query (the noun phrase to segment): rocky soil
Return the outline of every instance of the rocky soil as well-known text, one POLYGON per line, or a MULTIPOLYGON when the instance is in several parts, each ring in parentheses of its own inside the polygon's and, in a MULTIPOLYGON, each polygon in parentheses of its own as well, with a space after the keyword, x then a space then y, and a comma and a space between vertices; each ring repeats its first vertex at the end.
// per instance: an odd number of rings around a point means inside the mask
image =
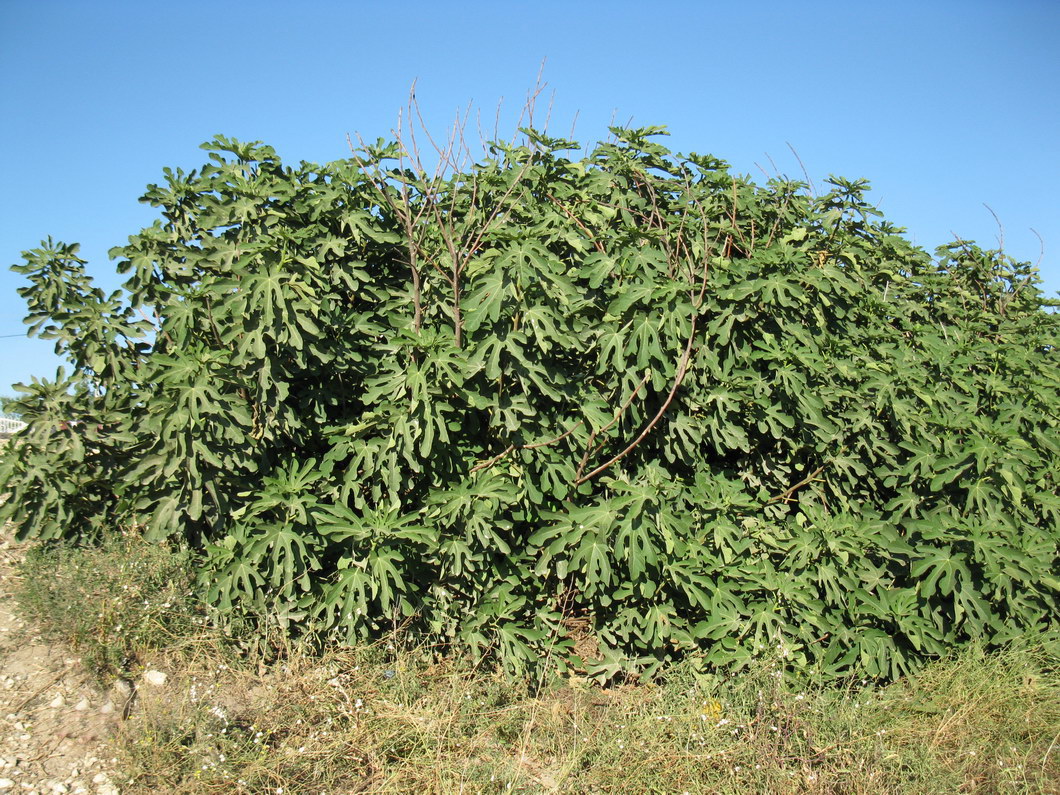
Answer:
POLYGON ((12 593, 20 549, 7 532, 0 534, 0 792, 45 795, 52 793, 93 793, 97 795, 117 795, 119 788, 112 782, 113 764, 108 740, 132 704, 133 690, 123 682, 104 694, 92 683, 71 651, 45 642, 19 614, 12 593))

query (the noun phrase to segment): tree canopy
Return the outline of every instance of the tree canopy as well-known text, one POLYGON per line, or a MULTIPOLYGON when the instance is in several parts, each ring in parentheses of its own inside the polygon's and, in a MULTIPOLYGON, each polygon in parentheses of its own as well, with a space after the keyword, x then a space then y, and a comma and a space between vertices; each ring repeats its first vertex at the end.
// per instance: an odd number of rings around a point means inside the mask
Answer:
POLYGON ((545 662, 603 679, 653 671, 690 655, 717 669, 740 667, 765 654, 821 676, 897 676, 975 638, 990 644, 1058 629, 1060 478, 1058 320, 1032 266, 960 239, 930 255, 913 245, 869 203, 867 181, 832 178, 821 195, 779 176, 757 185, 713 156, 671 154, 658 140, 662 128, 616 129, 588 155, 574 159, 577 144, 526 128, 522 143, 492 143, 480 159, 457 167, 451 145, 432 174, 401 141, 363 145, 346 161, 285 166, 271 147, 219 137, 205 145, 210 161, 197 171, 171 170, 143 196, 162 216, 111 252, 128 281, 111 296, 92 285, 76 246, 47 241, 13 268, 25 276, 31 333, 53 341, 71 370, 24 386, 11 406, 30 424, 3 453, 0 480, 10 496, 0 512, 25 538, 90 540, 124 528, 190 545, 201 552, 201 586, 219 611, 267 616, 290 632, 319 632, 351 644, 402 627, 447 647, 493 656, 514 673, 545 662))

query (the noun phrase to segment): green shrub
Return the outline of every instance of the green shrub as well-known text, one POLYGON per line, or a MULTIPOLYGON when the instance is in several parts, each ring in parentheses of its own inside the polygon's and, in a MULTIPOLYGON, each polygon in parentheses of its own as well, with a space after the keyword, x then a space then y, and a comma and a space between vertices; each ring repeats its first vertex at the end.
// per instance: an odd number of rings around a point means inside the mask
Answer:
POLYGON ((216 138, 201 171, 172 171, 144 197, 163 217, 111 252, 129 281, 111 297, 92 287, 74 247, 49 242, 24 256, 31 332, 55 340, 74 373, 22 387, 13 407, 30 423, 5 453, 0 480, 12 496, 3 510, 25 538, 96 538, 115 525, 143 525, 152 539, 180 539, 203 551, 200 585, 221 611, 267 613, 285 630, 323 632, 351 644, 403 626, 438 644, 494 655, 515 673, 542 662, 604 680, 643 672, 691 655, 710 667, 734 669, 777 653, 792 671, 893 678, 974 639, 990 645, 1057 630, 1060 447, 1057 319, 1030 266, 959 240, 933 258, 911 244, 867 202, 867 182, 833 178, 823 196, 782 178, 757 186, 712 156, 675 156, 654 140, 662 129, 620 130, 580 161, 563 154, 577 145, 526 129, 523 145, 492 144, 482 161, 459 165, 452 146, 433 178, 400 143, 366 146, 346 161, 285 167, 270 147, 216 138))

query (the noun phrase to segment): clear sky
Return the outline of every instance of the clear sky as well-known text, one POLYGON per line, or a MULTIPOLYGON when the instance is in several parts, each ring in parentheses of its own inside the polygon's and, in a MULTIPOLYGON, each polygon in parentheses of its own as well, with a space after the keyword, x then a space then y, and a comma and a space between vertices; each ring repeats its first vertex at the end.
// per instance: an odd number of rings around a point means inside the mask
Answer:
POLYGON ((121 284, 105 252, 154 220, 153 210, 137 201, 147 183, 160 181, 163 166, 195 168, 206 160, 198 145, 217 133, 272 144, 286 161, 328 161, 346 156, 346 133, 388 137, 413 81, 428 125, 440 132, 469 101, 482 110, 483 127, 490 128, 502 97, 501 133, 507 132, 542 63, 553 105, 550 130, 566 135, 577 113, 576 138, 584 143, 606 137, 610 121, 667 125, 672 149, 713 154, 764 181, 758 166, 800 178, 803 170, 787 145, 794 147, 815 183, 830 174, 868 178, 884 215, 929 250, 957 235, 995 248, 999 230, 985 203, 1001 218, 1006 251, 1021 260, 1039 260, 1038 231, 1046 245, 1040 266, 1050 296, 1060 290, 1060 6, 1056 0, 933 0, 878 2, 547 2, 407 2, 269 2, 0 0, 0 394, 32 375, 52 376, 58 363, 48 342, 22 338, 24 306, 16 290, 24 282, 6 268, 46 236, 81 244, 91 273, 106 290, 121 284))

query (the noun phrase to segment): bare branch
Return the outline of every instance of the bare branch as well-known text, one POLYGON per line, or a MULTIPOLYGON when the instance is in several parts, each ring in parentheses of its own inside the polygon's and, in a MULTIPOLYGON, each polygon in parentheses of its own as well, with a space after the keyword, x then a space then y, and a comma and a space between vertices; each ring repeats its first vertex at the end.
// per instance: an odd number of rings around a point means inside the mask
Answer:
POLYGON ((565 438, 575 431, 579 427, 584 424, 584 419, 574 424, 571 428, 558 436, 546 441, 526 445, 522 445, 520 449, 535 449, 551 445, 557 443, 565 438))
POLYGON ((766 248, 771 247, 774 241, 777 230, 778 231, 780 222, 786 211, 790 203, 791 195, 789 192, 784 198, 780 211, 776 215, 774 222, 771 226, 769 236, 766 244, 766 248))
POLYGON ((604 246, 576 215, 565 206, 554 196, 550 193, 545 192, 545 196, 567 215, 587 236, 599 253, 607 254, 604 246))
POLYGON ((1038 269, 1044 256, 1044 249, 1045 251, 1044 241, 1041 236, 1034 228, 1030 228, 1030 231, 1032 231, 1038 239, 1040 244, 1040 250, 1039 257, 1035 264, 1035 269, 1038 269))
POLYGON ((1004 229, 999 218, 992 208, 984 202, 983 205, 990 213, 993 217, 998 227, 998 248, 999 252, 1004 252, 1004 229))
POLYGON ((816 198, 817 194, 816 189, 800 156, 790 142, 786 142, 787 146, 792 152, 796 158, 802 170, 813 197, 816 198))
POLYGON ((668 409, 686 374, 692 351, 696 328, 696 318, 693 316, 692 330, 681 358, 674 382, 664 402, 656 414, 636 438, 626 448, 606 462, 590 472, 575 479, 574 485, 577 486, 591 479, 628 455, 648 434, 655 426, 668 409))
POLYGON ((613 419, 607 425, 600 429, 592 432, 586 444, 586 448, 576 472, 576 484, 580 482, 581 477, 589 458, 600 450, 604 443, 594 448, 594 443, 597 438, 616 424, 632 403, 636 396, 646 383, 652 372, 647 369, 643 377, 620 407, 615 411, 613 419))
POLYGON ((809 484, 828 466, 827 462, 815 470, 809 475, 780 494, 769 499, 765 504, 768 505, 780 501, 787 501, 794 492, 803 487, 809 484))
POLYGON ((473 474, 478 471, 490 467, 502 459, 517 448, 515 445, 511 443, 504 451, 490 459, 479 463, 469 471, 469 474, 473 474))
POLYGON ((633 441, 619 453, 587 474, 583 475, 577 474, 573 485, 578 486, 594 477, 622 459, 638 446, 664 415, 671 404, 687 373, 691 359, 697 328, 698 315, 696 311, 702 304, 705 295, 709 270, 709 263, 704 261, 703 280, 698 297, 693 302, 693 311, 689 336, 677 368, 673 384, 663 403, 653 418, 633 441))
MULTIPOLYGON (((373 168, 374 173, 369 174, 375 187, 403 225, 405 230, 407 248, 412 281, 414 314, 413 329, 418 334, 422 324, 421 275, 418 261, 420 252, 420 244, 416 237, 415 227, 420 215, 412 219, 407 181, 401 178, 402 194, 402 205, 394 201, 379 167, 376 163, 373 168)), ((368 165, 359 157, 347 133, 347 143, 359 167, 368 174, 368 165)), ((358 137, 363 150, 366 144, 358 137)))
POLYGON ((766 151, 766 156, 773 168, 775 174, 780 178, 781 174, 776 164, 770 154, 766 151))
POLYGON ((554 104, 556 93, 554 89, 549 98, 544 126, 542 131, 546 133, 549 128, 550 122, 554 104))
POLYGON ((478 471, 485 469, 494 465, 514 451, 524 449, 528 450, 541 448, 555 444, 567 437, 579 427, 584 424, 584 420, 580 420, 568 430, 560 435, 548 440, 531 444, 521 445, 510 444, 504 451, 490 459, 479 463, 469 471, 469 474, 473 474, 478 471))
POLYGON ((568 136, 568 140, 574 141, 575 131, 580 112, 580 110, 576 110, 572 121, 571 128, 570 132, 568 136))
MULTIPOLYGON (((738 201, 737 182, 734 177, 732 180, 732 208, 730 213, 730 217, 733 233, 739 240, 741 244, 741 250, 746 253, 749 248, 746 238, 738 225, 737 218, 738 201)), ((731 242, 725 253, 725 257, 731 257, 731 242)))

